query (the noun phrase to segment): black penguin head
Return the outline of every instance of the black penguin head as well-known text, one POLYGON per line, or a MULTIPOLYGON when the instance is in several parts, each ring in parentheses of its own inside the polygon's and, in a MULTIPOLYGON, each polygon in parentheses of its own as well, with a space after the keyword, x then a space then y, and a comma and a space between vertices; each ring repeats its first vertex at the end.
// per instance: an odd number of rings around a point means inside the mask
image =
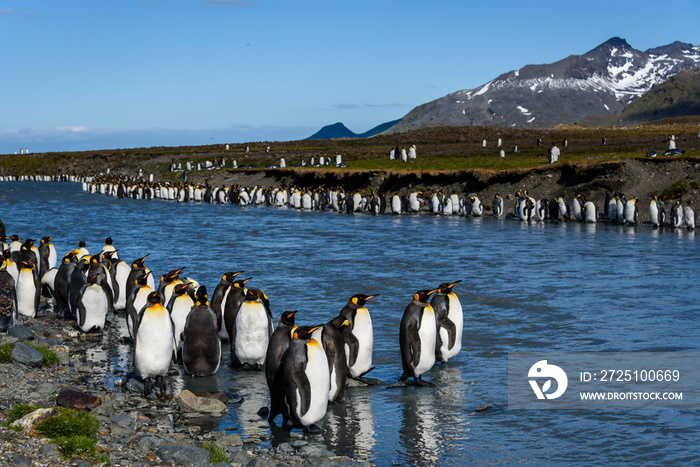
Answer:
POLYGON ((379 295, 380 294, 369 295, 359 294, 355 294, 350 300, 352 303, 360 307, 363 307, 366 303, 368 301, 372 298, 379 295))
POLYGON ((89 259, 90 264, 99 264, 99 257, 96 255, 92 255, 94 256, 90 256, 90 261, 89 259))
POLYGON ((77 254, 75 250, 72 250, 64 256, 63 261, 63 262, 67 263, 71 263, 75 262, 77 254))
POLYGON ((184 266, 183 268, 172 270, 167 273, 161 277, 161 281, 167 282, 171 282, 179 278, 180 273, 184 270, 184 266))
POLYGON ((202 285, 198 289, 196 293, 196 306, 209 305, 207 292, 206 287, 202 285))
POLYGON ((452 292, 452 288, 462 280, 459 280, 451 283, 442 283, 438 288, 438 292, 442 294, 448 294, 452 292))
POLYGON ((260 299, 259 292, 258 294, 258 289, 248 289, 246 290, 245 299, 247 301, 259 301, 260 299))
POLYGON ((151 304, 161 303, 161 296, 159 292, 155 291, 149 294, 147 298, 147 302, 151 304))
POLYGON ((150 253, 141 258, 136 259, 132 264, 132 267, 135 268, 142 268, 146 259, 150 254, 150 253))
POLYGON ((298 311, 299 310, 294 310, 292 311, 286 311, 281 314, 280 319, 280 324, 283 324, 291 326, 295 324, 295 315, 298 311))
POLYGON ((55 237, 51 236, 49 237, 43 237, 40 241, 41 244, 47 244, 55 237))
POLYGON ((222 282, 229 283, 233 283, 234 279, 239 275, 245 271, 239 271, 237 272, 226 272, 222 277, 222 282))
POLYGON ((236 280, 234 283, 233 281, 233 286, 237 288, 244 288, 245 284, 253 277, 249 277, 249 278, 242 280, 236 280))
POLYGON ((105 241, 105 245, 112 245, 113 243, 113 241, 111 237, 112 236, 108 237, 105 241))
POLYGON ((150 275, 150 271, 146 272, 146 273, 139 276, 135 279, 135 283, 142 286, 147 284, 147 280, 149 275, 150 275))
POLYGON ((86 242, 84 240, 80 240, 82 241, 79 241, 79 248, 85 248, 86 246, 86 242))
POLYGON ((420 290, 415 293, 413 299, 421 303, 426 304, 428 303, 428 298, 438 289, 434 289, 430 290, 420 290))
POLYGON ((24 261, 19 261, 18 265, 19 269, 31 269, 35 267, 35 266, 33 263, 24 261))
POLYGON ((315 327, 307 326, 302 326, 304 327, 299 327, 295 329, 292 335, 294 339, 301 340, 305 340, 310 339, 313 332, 321 326, 313 326, 315 327))
POLYGON ((173 293, 179 296, 180 295, 187 293, 191 290, 193 291, 192 288, 192 283, 188 281, 176 285, 173 290, 173 293))
POLYGON ((86 280, 88 284, 96 284, 98 280, 98 276, 97 274, 93 274, 93 275, 88 276, 86 280))
POLYGON ((23 242, 22 246, 26 247, 27 249, 31 249, 34 243, 34 240, 32 239, 27 239, 23 242))
POLYGON ((13 242, 15 241, 19 241, 20 239, 19 235, 15 234, 9 237, 13 242))

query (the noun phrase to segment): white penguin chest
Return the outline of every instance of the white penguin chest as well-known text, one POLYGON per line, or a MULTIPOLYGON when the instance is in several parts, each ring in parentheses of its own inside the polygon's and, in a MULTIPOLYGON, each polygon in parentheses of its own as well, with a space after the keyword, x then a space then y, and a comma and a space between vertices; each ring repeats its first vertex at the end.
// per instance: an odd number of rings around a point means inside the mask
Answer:
POLYGON ((267 314, 262 303, 247 301, 242 304, 238 312, 236 319, 236 332, 235 353, 242 363, 264 363, 266 353, 269 339, 269 326, 267 314))

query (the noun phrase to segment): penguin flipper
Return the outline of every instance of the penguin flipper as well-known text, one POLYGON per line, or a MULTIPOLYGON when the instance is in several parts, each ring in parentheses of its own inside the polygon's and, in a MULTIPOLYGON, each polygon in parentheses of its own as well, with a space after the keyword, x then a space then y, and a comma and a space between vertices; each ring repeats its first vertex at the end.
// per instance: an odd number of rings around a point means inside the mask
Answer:
POLYGON ((415 368, 419 365, 421 351, 420 348, 420 339, 418 331, 418 323, 416 319, 411 319, 406 326, 401 328, 401 342, 406 344, 401 346, 402 362, 404 368, 404 372, 413 375, 415 368))
POLYGON ((292 408, 296 405, 298 414, 305 414, 309 409, 311 402, 311 386, 305 372, 305 363, 297 361, 292 365, 292 374, 287 376, 284 383, 286 398, 298 399, 294 405, 295 400, 288 401, 289 410, 289 414, 295 422, 295 425, 299 424, 297 418, 297 414, 292 408))
POLYGON ((352 367, 356 363, 359 352, 359 342, 349 329, 341 335, 344 341, 347 346, 349 351, 347 357, 348 367, 352 367))

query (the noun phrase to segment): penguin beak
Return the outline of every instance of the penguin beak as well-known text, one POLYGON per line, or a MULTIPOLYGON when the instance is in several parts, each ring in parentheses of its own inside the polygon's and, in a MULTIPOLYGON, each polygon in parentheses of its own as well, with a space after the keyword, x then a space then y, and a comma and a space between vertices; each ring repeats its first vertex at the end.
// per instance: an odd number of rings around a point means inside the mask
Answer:
POLYGON ((462 281, 463 280, 459 280, 455 282, 454 282, 449 285, 449 288, 455 287, 454 286, 462 281))
POLYGON ((243 286, 244 285, 251 279, 253 278, 251 277, 248 278, 242 281, 243 286))
POLYGON ((366 301, 368 301, 373 298, 379 295, 380 294, 373 294, 375 295, 370 295, 366 297, 366 301))
POLYGON ((432 290, 428 292, 427 291, 427 296, 429 296, 436 292, 439 289, 436 289, 432 290))
POLYGON ((144 256, 145 257, 140 258, 134 262, 141 262, 145 261, 150 254, 150 253, 144 256))

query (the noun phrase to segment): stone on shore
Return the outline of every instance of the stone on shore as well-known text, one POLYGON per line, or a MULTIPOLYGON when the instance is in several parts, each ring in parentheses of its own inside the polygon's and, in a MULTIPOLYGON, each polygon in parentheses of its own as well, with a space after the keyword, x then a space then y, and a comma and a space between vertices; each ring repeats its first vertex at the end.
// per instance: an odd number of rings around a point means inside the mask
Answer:
POLYGON ((44 362, 44 358, 41 352, 21 342, 16 342, 14 346, 12 354, 14 360, 19 363, 23 364, 30 367, 37 368, 42 366, 44 362))
POLYGON ((198 413, 221 414, 227 410, 226 404, 217 399, 197 396, 188 390, 184 390, 177 396, 176 400, 180 406, 180 410, 185 413, 198 413))
POLYGON ((40 422, 48 418, 58 415, 60 413, 54 408, 42 408, 34 411, 15 421, 11 426, 19 426, 25 431, 29 432, 30 436, 35 436, 35 428, 40 422))
POLYGON ((21 341, 26 340, 34 340, 34 332, 24 326, 20 325, 15 325, 7 328, 7 335, 16 338, 21 341))
POLYGON ((57 405, 78 410, 84 410, 89 411, 97 407, 102 404, 101 398, 84 392, 68 388, 63 388, 59 393, 56 400, 57 405))
POLYGON ((205 466, 211 465, 210 459, 211 455, 207 449, 195 446, 181 445, 169 445, 159 448, 155 453, 164 461, 174 465, 182 465, 205 466))

